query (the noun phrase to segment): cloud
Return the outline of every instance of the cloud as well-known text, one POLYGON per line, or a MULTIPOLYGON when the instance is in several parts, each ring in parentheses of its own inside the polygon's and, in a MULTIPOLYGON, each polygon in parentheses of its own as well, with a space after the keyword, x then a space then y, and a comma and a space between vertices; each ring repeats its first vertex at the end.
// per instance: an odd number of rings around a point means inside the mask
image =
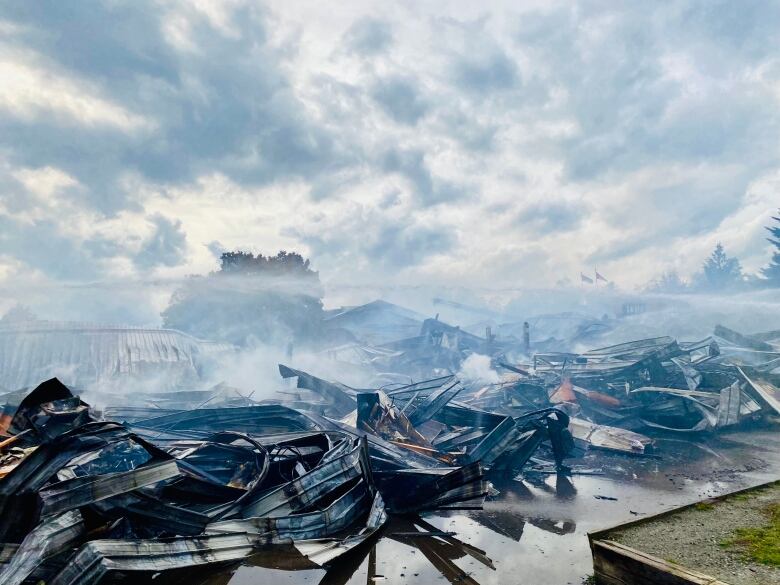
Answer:
POLYGON ((465 196, 465 192, 462 188, 447 180, 435 178, 425 161, 425 153, 418 149, 403 150, 397 149, 390 149, 384 153, 381 159, 382 169, 386 172, 399 174, 406 178, 412 187, 418 201, 424 206, 428 206, 446 202, 454 202, 465 196))
POLYGON ((424 259, 431 255, 448 251, 455 242, 453 235, 445 228, 420 225, 405 225, 396 223, 384 226, 378 230, 367 249, 367 255, 388 267, 414 266, 424 259))
POLYGON ((0 62, 0 75, 5 81, 0 87, 0 109, 26 121, 32 121, 41 116, 50 115, 67 125, 97 126, 102 125, 112 126, 128 132, 151 127, 148 120, 94 94, 90 94, 89 89, 53 72, 21 62, 7 62, 0 62))
POLYGON ((481 93, 510 89, 516 86, 520 81, 520 77, 517 66, 513 60, 505 53, 499 50, 494 50, 472 55, 465 55, 456 60, 452 66, 452 72, 455 83, 462 89, 470 92, 481 93))
POLYGON ((515 222, 523 229, 535 234, 548 234, 563 231, 570 231, 574 229, 581 223, 588 212, 588 208, 580 203, 560 201, 549 201, 530 204, 516 215, 515 222))
POLYGON ((49 220, 36 220, 29 223, 16 221, 10 217, 0 213, 0 248, 3 252, 24 263, 31 268, 56 278, 67 280, 88 279, 94 278, 101 272, 94 260, 88 248, 83 247, 78 241, 62 231, 60 223, 49 220))
POLYGON ((457 242, 457 236, 451 229, 437 221, 410 217, 404 209, 395 209, 388 213, 372 208, 350 205, 348 209, 339 208, 316 218, 308 218, 297 227, 289 229, 289 234, 305 243, 315 258, 332 257, 339 258, 337 270, 339 274, 360 269, 363 275, 380 278, 384 271, 391 270, 395 271, 412 269, 432 256, 447 253, 457 242))
POLYGON ((399 77, 378 80, 371 89, 371 95, 389 117, 400 123, 414 125, 428 110, 428 105, 419 92, 419 84, 410 79, 399 77))
MULTIPOLYGON (((683 275, 695 271, 718 238, 753 271, 769 258, 761 227, 775 207, 780 159, 780 6, 759 1, 598 4, 562 0, 535 4, 455 2, 446 16, 440 6, 417 3, 348 2, 339 12, 324 4, 302 8, 281 0, 213 2, 100 1, 70 4, 52 1, 3 3, 0 19, 0 119, 0 287, 29 276, 29 283, 177 278, 214 269, 215 255, 224 247, 271 253, 283 247, 310 255, 325 279, 430 280, 514 285, 518 271, 533 273, 537 285, 552 284, 594 262, 623 286, 637 286, 671 264, 683 275)), ((164 304, 168 291, 155 291, 152 305, 164 304)))
POLYGON ((58 3, 6 5, 0 16, 18 25, 20 31, 0 51, 0 71, 10 72, 19 83, 5 84, 0 99, 0 148, 7 150, 12 163, 30 166, 52 165, 67 171, 89 189, 93 206, 107 214, 137 205, 120 180, 130 173, 156 183, 188 182, 214 166, 243 182, 260 184, 288 178, 312 177, 326 169, 339 166, 344 156, 336 137, 312 119, 279 67, 285 48, 269 42, 265 14, 251 3, 237 7, 227 23, 215 28, 214 19, 183 2, 170 5, 167 13, 154 3, 141 1, 126 5, 109 2, 82 4, 67 9, 58 3), (189 38, 198 51, 181 51, 167 36, 165 22, 174 17, 186 22, 189 38), (17 56, 21 51, 36 56, 30 63, 20 63, 17 56))
POLYGON ((493 150, 500 126, 498 122, 480 120, 480 116, 476 112, 469 115, 458 109, 447 112, 443 112, 439 120, 441 131, 452 137, 465 149, 472 152, 487 152, 493 150))
POLYGON ((344 34, 343 42, 349 52, 365 56, 373 56, 383 52, 389 48, 393 41, 393 37, 392 28, 389 23, 374 18, 364 17, 355 21, 344 34))
POLYGON ((528 51, 550 89, 563 92, 562 108, 577 121, 578 131, 559 142, 558 151, 564 159, 570 179, 581 181, 599 178, 610 172, 630 172, 661 161, 697 163, 736 160, 762 143, 770 157, 760 155, 750 163, 764 169, 770 160, 775 161, 776 150, 769 147, 780 120, 770 94, 752 79, 751 70, 772 54, 765 47, 778 39, 778 32, 758 21, 766 19, 780 25, 776 8, 763 10, 752 4, 732 20, 728 15, 736 10, 725 6, 722 13, 694 1, 677 7, 650 7, 646 5, 626 5, 607 11, 564 8, 537 12, 518 18, 515 38, 519 47, 528 51), (733 47, 737 37, 744 40, 733 47), (749 44, 754 50, 742 51, 749 44))
POLYGON ((227 251, 227 250, 219 241, 215 240, 208 243, 206 247, 211 255, 212 255, 216 258, 220 258, 223 253, 227 251))
POLYGON ((149 221, 154 227, 154 231, 142 244, 140 251, 136 254, 134 261, 137 266, 143 269, 148 269, 160 266, 177 266, 185 260, 187 246, 186 235, 183 230, 181 220, 173 221, 159 214, 150 217, 149 221))

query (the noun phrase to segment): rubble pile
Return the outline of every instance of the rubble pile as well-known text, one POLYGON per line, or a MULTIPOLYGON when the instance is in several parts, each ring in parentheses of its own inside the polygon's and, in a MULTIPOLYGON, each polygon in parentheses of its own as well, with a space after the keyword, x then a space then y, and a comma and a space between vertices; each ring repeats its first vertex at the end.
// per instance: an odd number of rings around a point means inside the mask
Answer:
MULTIPOLYGON (((488 327, 484 337, 380 303, 334 313, 329 320, 339 326, 338 344, 325 352, 329 360, 360 366, 376 383, 363 389, 324 379, 284 364, 278 368, 285 385, 274 397, 259 401, 223 384, 204 390, 146 391, 121 404, 94 410, 55 378, 30 391, 7 393, 0 427, 0 583, 77 585, 124 578, 136 583, 164 572, 245 562, 259 551, 284 545, 312 566, 326 566, 380 533, 390 517, 410 530, 394 535, 402 541, 414 538, 420 525, 439 538, 419 549, 446 546, 481 559, 481 552, 429 526, 418 514, 432 510, 477 509, 496 491, 489 479, 511 480, 531 467, 565 475, 572 470, 565 463, 576 447, 658 458, 653 434, 713 432, 780 414, 780 331, 748 336, 720 326, 706 339, 687 343, 668 337, 645 339, 575 353, 548 351, 549 343, 532 346, 527 322, 519 338, 497 339, 488 327), (488 364, 492 380, 460 379, 456 372, 474 354, 488 364), (393 320, 376 317, 392 309, 393 320)), ((579 325, 575 332, 578 341, 586 338, 579 325)))
POLYGON ((448 464, 470 465, 479 464, 490 471, 519 472, 542 443, 549 444, 557 466, 561 467, 564 459, 571 450, 571 436, 568 430, 569 418, 563 410, 550 406, 513 416, 480 409, 456 400, 464 389, 460 381, 453 375, 377 391, 360 391, 341 384, 326 381, 280 364, 280 373, 285 378, 297 378, 297 387, 321 397, 319 401, 303 396, 295 396, 295 403, 318 409, 325 414, 338 418, 339 428, 349 428, 366 435, 371 443, 380 442, 448 464))
POLYGON ((291 545, 315 565, 325 565, 369 539, 384 525, 389 509, 413 513, 423 509, 480 505, 489 489, 478 459, 462 466, 408 450, 382 438, 359 433, 350 427, 279 405, 228 406, 177 411, 123 423, 104 420, 54 378, 37 387, 22 400, 5 428, 8 438, 2 444, 0 495, 0 540, 3 545, 0 583, 13 584, 45 582, 54 585, 96 583, 106 576, 149 575, 172 569, 218 565, 239 561, 268 545, 291 545))
POLYGON ((650 429, 678 432, 713 431, 737 425, 763 416, 780 414, 780 392, 776 386, 780 377, 775 371, 780 363, 780 352, 767 343, 755 350, 757 343, 719 326, 712 337, 696 342, 681 342, 669 337, 640 340, 588 351, 580 354, 562 353, 535 354, 529 366, 514 367, 504 364, 511 373, 499 387, 487 389, 474 400, 479 406, 518 411, 536 408, 547 400, 560 406, 565 405, 575 421, 574 436, 592 432, 590 424, 613 425, 633 430, 650 429), (579 423, 581 417, 591 424, 579 423))
MULTIPOLYGON (((534 353, 528 363, 507 363, 507 345, 496 344, 491 363, 501 374, 499 383, 461 385, 450 375, 414 384, 389 383, 385 387, 385 400, 377 404, 386 410, 392 405, 412 423, 396 433, 402 442, 415 443, 418 451, 437 449, 461 449, 460 458, 473 451, 483 438, 491 440, 509 427, 520 433, 529 420, 567 420, 568 430, 580 446, 638 455, 655 455, 654 439, 643 434, 652 430, 684 433, 715 431, 780 413, 780 350, 774 341, 780 340, 778 331, 748 337, 719 325, 712 336, 697 342, 680 342, 670 337, 644 339, 577 353, 534 353)), ((361 392, 337 382, 329 382, 284 366, 279 366, 283 378, 298 377, 298 393, 285 392, 282 399, 289 405, 337 418, 345 417, 360 400, 361 392)), ((452 363, 459 363, 486 346, 471 335, 434 320, 427 320, 421 336, 395 344, 397 348, 408 346, 394 359, 403 364, 425 362, 431 351, 445 351, 452 363), (430 334, 439 331, 446 343, 430 334)), ((497 464, 478 449, 484 464, 502 467, 510 457, 503 456, 497 464)), ((509 468, 520 470, 527 459, 517 456, 509 468)), ((395 377, 408 376, 409 369, 400 368, 395 377)), ((383 435, 375 425, 362 429, 383 435)), ((562 455, 555 460, 560 468, 562 455)))

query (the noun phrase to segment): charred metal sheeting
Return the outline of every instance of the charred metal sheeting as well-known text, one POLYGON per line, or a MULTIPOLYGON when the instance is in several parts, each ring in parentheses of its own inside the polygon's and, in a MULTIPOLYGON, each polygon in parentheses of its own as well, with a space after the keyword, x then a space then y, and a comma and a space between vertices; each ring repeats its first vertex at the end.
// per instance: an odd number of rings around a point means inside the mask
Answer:
POLYGON ((454 403, 446 406, 437 416, 437 420, 454 428, 481 429, 481 433, 468 432, 457 437, 447 436, 447 440, 466 449, 461 460, 472 461, 479 461, 487 468, 518 471, 522 468, 543 441, 550 441, 558 466, 571 450, 571 437, 567 429, 569 417, 559 409, 551 407, 525 413, 518 417, 493 413, 471 408, 461 403, 454 403))
POLYGON ((53 585, 87 585, 118 574, 130 576, 244 560, 260 548, 275 545, 293 545, 313 563, 323 565, 368 540, 380 530, 387 518, 384 495, 391 510, 410 514, 421 510, 480 507, 490 489, 479 454, 494 463, 526 450, 554 427, 559 417, 553 411, 516 418, 471 410, 445 416, 451 399, 460 391, 458 380, 451 376, 416 386, 406 400, 391 398, 380 392, 345 394, 357 425, 353 427, 319 415, 272 404, 158 412, 150 418, 133 417, 133 426, 94 419, 89 407, 56 380, 45 383, 20 402, 14 421, 12 442, 0 445, 6 468, 0 482, 0 532, 3 560, 0 582, 18 584, 43 576, 53 585), (453 452, 437 450, 400 409, 407 406, 430 436, 459 434, 460 429, 441 420, 479 422, 484 428, 479 442, 453 442, 453 452))
POLYGON ((141 540, 96 540, 87 543, 72 557, 60 573, 51 581, 50 585, 84 585, 98 582, 111 572, 131 573, 136 572, 153 572, 241 560, 252 553, 254 546, 249 536, 245 534, 233 534, 141 540))
POLYGON ((350 527, 368 510, 371 500, 371 491, 365 480, 358 478, 340 486, 341 490, 348 490, 323 509, 282 516, 260 516, 231 520, 226 520, 207 525, 206 530, 210 533, 247 533, 257 546, 273 544, 288 543, 292 540, 300 540, 318 538, 335 534, 350 527))
POLYGON ((491 430, 468 454, 468 458, 473 461, 482 461, 489 466, 498 456, 520 437, 522 432, 517 426, 511 417, 505 417, 502 421, 491 430))
POLYGON ((135 422, 135 426, 167 432, 179 430, 201 430, 210 432, 227 430, 261 436, 265 434, 317 430, 316 425, 304 414, 281 405, 257 405, 257 406, 222 408, 206 408, 175 413, 135 422))
MULTIPOLYGON (((488 491, 481 465, 466 465, 462 467, 452 466, 458 454, 452 455, 413 442, 406 436, 403 441, 389 441, 373 433, 339 424, 338 429, 364 436, 369 447, 371 469, 378 489, 392 511, 412 512, 462 504, 469 508, 481 505, 488 491), (408 478, 414 478, 414 482, 405 489, 397 473, 409 472, 408 478), (446 483, 434 484, 441 475, 447 475, 446 483)), ((379 408, 382 417, 404 417, 397 409, 378 400, 371 403, 379 408)))
POLYGON ((342 384, 326 381, 298 370, 279 364, 279 370, 282 377, 286 379, 288 378, 297 377, 297 387, 310 390, 323 396, 332 406, 334 410, 341 413, 342 416, 354 408, 354 397, 356 390, 342 384))
POLYGON ((357 397, 357 405, 355 425, 358 430, 369 432, 401 446, 414 450, 433 453, 433 447, 422 434, 417 431, 412 423, 403 412, 394 407, 383 391, 368 393, 360 393, 357 397))
POLYGON ((70 393, 69 389, 56 378, 52 378, 38 386, 28 395, 19 404, 11 421, 9 432, 15 435, 19 434, 25 430, 33 430, 38 434, 43 434, 51 438, 78 426, 84 424, 90 420, 88 406, 70 393))
POLYGON ((49 519, 41 523, 32 530, 15 550, 9 562, 0 569, 0 581, 5 585, 20 585, 42 561, 74 546, 85 533, 85 526, 81 514, 77 511, 71 511, 49 519))
POLYGON ((714 330, 714 335, 734 344, 739 347, 747 348, 759 351, 771 352, 776 351, 774 347, 768 343, 764 341, 746 336, 738 332, 721 325, 717 325, 714 330))
MULTIPOLYGON (((711 431, 733 426, 766 413, 780 413, 780 393, 776 387, 777 375, 772 373, 774 360, 780 358, 777 346, 760 339, 717 326, 713 337, 693 342, 679 342, 670 336, 634 341, 581 353, 535 354, 532 366, 511 367, 512 374, 505 376, 506 381, 494 388, 485 388, 463 401, 493 410, 508 413, 523 412, 545 404, 545 397, 587 423, 624 427, 630 431, 644 427, 683 432, 711 431)), ((586 425, 575 423, 578 439, 616 435, 605 429, 597 433, 586 425)), ((647 452, 643 449, 617 449, 626 452, 647 452)), ((609 440, 615 448, 619 444, 609 440)))
POLYGON ((394 389, 389 396, 395 400, 400 400, 403 405, 401 408, 413 426, 418 426, 434 417, 446 404, 456 397, 463 388, 455 375, 444 377, 409 385, 394 389))
POLYGON ((368 471, 368 464, 365 442, 355 444, 349 452, 323 463, 313 470, 245 505, 241 510, 241 516, 246 517, 266 516, 270 518, 283 516, 306 509, 327 493, 360 476, 368 471))
POLYGON ((741 367, 737 366, 737 369, 745 380, 756 393, 761 401, 769 407, 777 414, 780 414, 780 388, 773 384, 768 380, 754 376, 750 378, 741 367))
POLYGON ((631 390, 632 394, 659 394, 666 398, 661 401, 654 401, 645 407, 641 420, 647 426, 668 430, 685 431, 701 431, 720 428, 737 424, 743 414, 747 416, 761 410, 757 403, 741 391, 739 383, 736 382, 718 393, 667 388, 644 387, 631 390), (689 421, 695 423, 689 428, 685 428, 689 421))
POLYGON ((615 427, 600 425, 573 416, 570 420, 569 428, 576 442, 582 442, 592 448, 623 453, 638 454, 654 454, 653 440, 641 434, 615 427))
MULTIPOLYGON (((603 406, 621 404, 610 395, 584 389, 569 383, 546 387, 542 379, 532 377, 529 372, 518 377, 513 374, 504 375, 502 382, 478 390, 460 399, 469 404, 511 415, 533 413, 541 406, 554 402, 560 410, 572 415, 569 421, 568 429, 577 446, 637 455, 655 453, 654 441, 648 437, 632 431, 613 426, 598 424, 583 417, 581 403, 591 402, 603 406)), ((468 428, 460 435, 442 435, 434 440, 434 444, 450 445, 458 442, 481 438, 481 434, 468 428)), ((451 418, 458 416, 462 425, 467 421, 462 417, 468 410, 457 411, 455 405, 449 405, 447 413, 451 418)))
POLYGON ((385 492, 388 509, 396 513, 404 513, 445 508, 450 509, 470 509, 480 506, 489 490, 489 483, 484 477, 484 471, 480 463, 474 463, 461 467, 438 468, 376 472, 374 476, 380 491, 385 492))
MULTIPOLYGON (((96 454, 92 467, 100 467, 100 452, 116 450, 123 455, 112 461, 112 471, 119 465, 130 466, 147 462, 154 456, 170 459, 168 455, 134 436, 125 428, 114 423, 102 423, 90 422, 41 444, 15 467, 0 483, 0 538, 5 541, 23 536, 30 529, 24 527, 37 522, 40 506, 41 490, 56 479, 56 474, 80 455, 96 454)), ((47 512, 56 513, 51 507, 47 512)))
POLYGON ((175 461, 171 460, 140 467, 130 471, 94 476, 79 477, 56 483, 39 491, 39 495, 43 503, 41 515, 46 516, 80 508, 91 503, 107 499, 113 496, 125 493, 178 476, 180 472, 175 461))
POLYGON ((326 565, 338 557, 367 541, 387 522, 387 515, 382 497, 379 493, 377 493, 370 508, 365 527, 355 535, 344 539, 317 539, 294 541, 295 547, 311 561, 321 566, 326 565))
POLYGON ((763 334, 745 335, 720 325, 715 328, 714 336, 720 345, 722 354, 717 363, 724 364, 731 364, 749 367, 759 373, 777 377, 780 372, 780 339, 775 332, 768 332, 763 334))
MULTIPOLYGON (((464 389, 456 376, 449 375, 384 391, 356 392, 352 398, 351 412, 341 419, 342 428, 368 434, 372 449, 371 456, 381 469, 387 469, 388 453, 379 453, 380 440, 400 448, 407 453, 429 459, 430 463, 416 466, 422 469, 445 465, 479 463, 484 468, 519 471, 543 441, 552 441, 556 460, 559 466, 570 449, 570 436, 567 431, 568 417, 562 411, 552 408, 541 409, 515 418, 509 415, 484 411, 466 404, 452 402, 464 389)), ((333 384, 319 379, 302 372, 289 370, 306 385, 328 399, 329 394, 321 390, 327 387, 332 389, 333 384)), ((480 493, 479 484, 464 491, 474 494, 480 493)), ((393 496, 384 491, 385 501, 392 502, 393 496)))

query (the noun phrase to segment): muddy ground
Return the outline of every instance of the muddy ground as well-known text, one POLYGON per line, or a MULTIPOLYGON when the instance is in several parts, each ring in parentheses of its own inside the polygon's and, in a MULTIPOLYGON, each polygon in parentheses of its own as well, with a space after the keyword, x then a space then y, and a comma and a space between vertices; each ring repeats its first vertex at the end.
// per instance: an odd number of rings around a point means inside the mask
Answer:
POLYGON ((327 571, 310 565, 295 554, 260 554, 252 560, 256 566, 244 566, 209 577, 208 585, 301 585, 306 584, 335 585, 452 583, 462 585, 567 584, 580 585, 593 571, 586 533, 701 499, 780 478, 780 426, 754 431, 737 432, 688 440, 679 436, 658 438, 662 459, 641 459, 592 451, 573 464, 602 469, 605 475, 575 475, 570 478, 529 474, 521 480, 509 478, 492 478, 501 495, 489 500, 482 511, 456 511, 425 517, 432 527, 456 534, 445 539, 412 536, 408 533, 427 528, 397 518, 386 527, 381 539, 327 571))

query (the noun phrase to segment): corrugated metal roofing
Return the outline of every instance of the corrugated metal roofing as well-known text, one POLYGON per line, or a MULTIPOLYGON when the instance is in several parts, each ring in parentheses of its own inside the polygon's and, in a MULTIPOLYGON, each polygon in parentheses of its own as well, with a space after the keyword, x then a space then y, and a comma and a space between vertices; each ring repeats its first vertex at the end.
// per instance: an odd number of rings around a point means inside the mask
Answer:
POLYGON ((71 322, 29 321, 0 327, 0 386, 13 390, 37 384, 43 380, 56 375, 76 385, 83 385, 127 374, 146 374, 160 368, 180 370, 184 374, 196 375, 199 356, 229 350, 229 345, 199 340, 176 330, 71 322))

